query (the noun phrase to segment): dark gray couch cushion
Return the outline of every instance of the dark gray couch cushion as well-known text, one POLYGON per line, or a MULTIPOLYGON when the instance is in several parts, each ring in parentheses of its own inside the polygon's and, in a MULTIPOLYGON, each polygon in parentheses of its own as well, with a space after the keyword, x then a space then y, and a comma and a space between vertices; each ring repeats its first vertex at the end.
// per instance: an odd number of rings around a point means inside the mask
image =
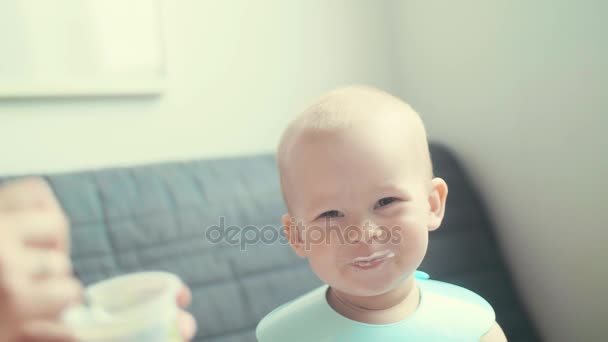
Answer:
MULTIPOLYGON (((46 176, 70 218, 72 226, 72 257, 77 275, 87 284, 119 274, 141 270, 165 270, 175 272, 190 285, 193 292, 192 312, 198 321, 199 329, 196 341, 255 341, 254 330, 258 321, 275 307, 321 284, 304 261, 296 256, 286 243, 280 225, 280 218, 284 211, 274 159, 271 155, 249 157, 167 163, 129 168, 120 168, 59 174, 46 176), (260 241, 245 246, 225 240, 216 243, 217 231, 223 219, 224 228, 253 226, 264 229, 267 238, 281 236, 272 243, 260 241)), ((491 225, 480 200, 458 163, 444 147, 434 144, 431 148, 436 174, 446 179, 450 187, 445 221, 441 229, 431 234, 428 255, 421 268, 435 278, 470 288, 486 298, 495 307, 498 321, 503 327, 511 341, 534 341, 538 340, 516 295, 493 238, 491 225)), ((244 237, 253 237, 252 228, 244 237)))

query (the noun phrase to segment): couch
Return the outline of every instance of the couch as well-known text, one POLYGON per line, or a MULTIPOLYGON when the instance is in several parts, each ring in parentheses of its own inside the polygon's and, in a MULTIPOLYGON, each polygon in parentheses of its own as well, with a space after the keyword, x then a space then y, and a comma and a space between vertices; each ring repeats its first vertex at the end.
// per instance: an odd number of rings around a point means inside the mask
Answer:
MULTIPOLYGON (((222 342, 255 341, 254 331, 258 321, 275 307, 322 284, 309 269, 305 260, 297 257, 286 243, 280 224, 280 218, 284 211, 274 158, 271 154, 241 157, 162 163, 125 168, 116 168, 43 175, 50 183, 71 221, 72 258, 76 274, 86 285, 115 275, 142 270, 166 270, 178 274, 194 291, 191 311, 197 320, 199 328, 195 341, 222 342), (244 228, 245 233, 239 242, 236 236, 218 241, 222 228, 225 234, 231 226, 244 228), (253 227, 263 228, 265 240, 255 239, 253 227)), ((436 175, 444 178, 450 186, 445 219, 441 228, 431 233, 428 253, 420 269, 436 279, 460 285, 479 293, 493 305, 499 322, 511 342, 538 341, 538 336, 517 294, 494 237, 493 227, 482 200, 453 153, 441 144, 431 143, 431 152, 436 175)))

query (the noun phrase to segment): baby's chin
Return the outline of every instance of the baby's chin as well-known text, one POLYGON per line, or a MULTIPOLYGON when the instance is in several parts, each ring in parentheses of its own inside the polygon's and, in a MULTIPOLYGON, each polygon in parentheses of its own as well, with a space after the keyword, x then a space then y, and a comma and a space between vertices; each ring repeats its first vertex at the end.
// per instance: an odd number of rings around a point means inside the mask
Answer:
POLYGON ((325 282, 331 287, 337 289, 342 292, 355 296, 366 297, 379 296, 390 292, 397 288, 401 283, 397 277, 385 274, 381 275, 372 275, 366 276, 356 275, 354 278, 352 275, 348 275, 339 279, 334 279, 325 282))
POLYGON ((338 290, 343 293, 353 296, 362 297, 372 297, 384 295, 391 292, 396 288, 396 284, 378 283, 367 283, 363 284, 359 283, 349 283, 343 282, 333 287, 331 283, 329 286, 338 290))

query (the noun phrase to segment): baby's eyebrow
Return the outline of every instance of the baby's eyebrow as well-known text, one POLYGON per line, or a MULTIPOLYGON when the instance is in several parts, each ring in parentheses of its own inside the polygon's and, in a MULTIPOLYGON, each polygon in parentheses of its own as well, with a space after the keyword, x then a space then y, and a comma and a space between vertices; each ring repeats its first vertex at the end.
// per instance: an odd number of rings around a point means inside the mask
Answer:
POLYGON ((401 185, 391 184, 387 185, 384 185, 379 187, 379 193, 383 194, 384 195, 395 195, 399 197, 404 197, 402 198, 407 199, 411 198, 411 195, 407 188, 401 185))
POLYGON ((335 204, 332 208, 333 203, 335 203, 335 195, 331 193, 327 192, 328 193, 320 193, 312 195, 304 206, 304 212, 308 215, 317 215, 329 210, 338 210, 339 208, 335 207, 335 204))
POLYGON ((331 210, 338 210, 335 208, 331 208, 330 203, 327 201, 314 201, 314 202, 306 206, 305 207, 305 212, 309 215, 317 215, 322 213, 323 212, 331 210))

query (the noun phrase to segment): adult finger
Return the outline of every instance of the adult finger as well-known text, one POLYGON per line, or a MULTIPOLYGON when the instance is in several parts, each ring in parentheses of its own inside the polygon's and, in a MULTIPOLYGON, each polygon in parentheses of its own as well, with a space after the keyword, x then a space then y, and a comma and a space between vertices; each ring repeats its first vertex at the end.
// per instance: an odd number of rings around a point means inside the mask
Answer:
POLYGON ((56 209, 60 208, 59 204, 55 196, 53 191, 49 185, 44 179, 37 177, 29 177, 16 180, 3 184, 0 188, 0 211, 14 211, 34 209, 56 209))
POLYGON ((177 303, 180 308, 185 308, 189 306, 192 300, 192 295, 190 290, 186 285, 182 285, 177 297, 177 303))
POLYGON ((30 248, 26 248, 24 254, 24 264, 26 272, 35 280, 40 280, 51 277, 67 277, 72 274, 72 267, 70 258, 63 252, 50 249, 30 248))
POLYGON ((0 229, 13 231, 25 245, 35 247, 65 250, 68 243, 68 221, 66 216, 60 211, 20 211, 18 212, 0 212, 0 229))
POLYGON ((181 337, 183 341, 191 341, 195 335, 197 327, 195 320, 191 314, 179 309, 177 319, 178 328, 181 337))
POLYGON ((79 281, 73 278, 65 277, 55 277, 53 278, 45 279, 34 284, 30 284, 20 296, 22 311, 26 317, 50 318, 55 319, 59 317, 65 308, 75 303, 82 301, 83 289, 79 281))
MULTIPOLYGON (((70 246, 69 235, 68 237, 69 223, 67 217, 49 184, 42 178, 29 177, 3 184, 0 188, 0 215, 4 213, 26 212, 30 214, 34 212, 46 212, 55 216, 54 222, 60 222, 59 227, 62 233, 59 236, 59 240, 43 240, 33 239, 29 243, 40 247, 55 248, 63 250, 69 250, 70 246)), ((37 233, 32 236, 40 236, 37 233)), ((36 228, 41 226, 33 226, 36 228)), ((47 226, 43 224, 42 227, 47 226)))
POLYGON ((22 330, 21 335, 18 339, 19 342, 77 342, 77 338, 73 334, 70 329, 58 321, 38 320, 35 321, 31 321, 25 324, 22 330))

